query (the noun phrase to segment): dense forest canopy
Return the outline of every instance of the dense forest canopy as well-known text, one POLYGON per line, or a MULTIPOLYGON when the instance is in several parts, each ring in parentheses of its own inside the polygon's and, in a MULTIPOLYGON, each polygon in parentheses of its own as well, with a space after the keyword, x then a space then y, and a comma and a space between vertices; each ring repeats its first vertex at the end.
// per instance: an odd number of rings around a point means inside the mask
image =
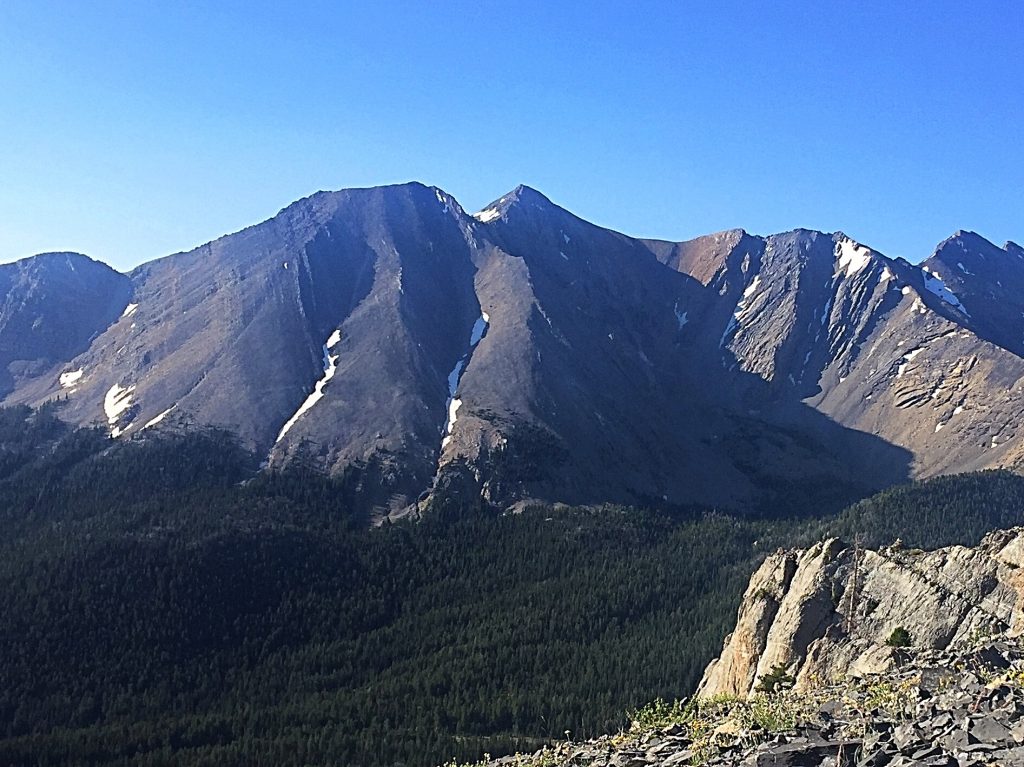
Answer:
POLYGON ((69 430, 49 410, 15 408, 0 412, 0 763, 16 765, 313 765, 424 765, 524 748, 566 733, 586 737, 622 727, 626 711, 655 698, 688 695, 734 621, 738 600, 752 569, 768 551, 827 535, 863 533, 873 545, 901 537, 907 545, 927 547, 975 542, 990 528, 1024 523, 1024 479, 1001 471, 945 478, 886 491, 833 516, 810 518, 804 513, 734 517, 707 509, 541 508, 506 516, 447 499, 416 520, 371 529, 353 497, 351 477, 331 479, 301 469, 260 474, 253 459, 223 432, 203 431, 114 443, 98 430, 69 430))

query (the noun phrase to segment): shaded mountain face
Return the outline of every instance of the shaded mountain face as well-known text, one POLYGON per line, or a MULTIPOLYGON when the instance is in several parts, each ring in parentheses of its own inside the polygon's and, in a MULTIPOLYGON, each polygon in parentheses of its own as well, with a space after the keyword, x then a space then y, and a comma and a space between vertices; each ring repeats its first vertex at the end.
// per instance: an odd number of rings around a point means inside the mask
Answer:
POLYGON ((9 395, 15 388, 86 350, 92 340, 114 322, 125 308, 130 290, 129 279, 103 264, 76 253, 47 253, 0 267, 0 395, 9 395))
POLYGON ((1001 249, 975 233, 960 231, 940 244, 933 255, 921 265, 927 271, 929 287, 941 295, 943 286, 957 296, 963 313, 969 318, 972 328, 985 339, 1018 355, 1024 354, 1024 249, 1010 241, 1001 249))
POLYGON ((472 216, 440 189, 409 185, 318 194, 295 203, 267 222, 121 275, 82 257, 60 256, 75 269, 45 255, 0 268, 6 298, 0 344, 9 377, 5 402, 37 404, 60 396, 62 417, 77 423, 102 422, 116 438, 188 424, 226 426, 274 466, 300 461, 346 473, 381 513, 399 512, 440 485, 502 506, 528 501, 752 504, 792 484, 829 486, 852 495, 907 478, 967 468, 1017 465, 1021 448, 1014 428, 1024 364, 1007 323, 1013 305, 1020 248, 999 249, 974 235, 953 237, 921 268, 882 255, 842 235, 800 230, 761 238, 734 230, 679 244, 635 239, 590 224, 522 186, 472 216))

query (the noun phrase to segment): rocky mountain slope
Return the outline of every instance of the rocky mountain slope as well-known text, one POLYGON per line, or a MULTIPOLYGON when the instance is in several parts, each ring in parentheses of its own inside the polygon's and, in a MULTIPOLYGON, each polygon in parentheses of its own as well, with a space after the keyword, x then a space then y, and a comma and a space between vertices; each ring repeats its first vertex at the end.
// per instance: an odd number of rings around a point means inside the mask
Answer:
POLYGON ((81 256, 40 256, 0 268, 5 307, 0 317, 0 372, 7 405, 62 400, 62 417, 76 423, 101 423, 117 438, 193 423, 229 428, 272 466, 299 460, 353 475, 365 497, 383 512, 400 512, 439 485, 503 506, 534 498, 552 501, 750 505, 792 483, 837 488, 849 497, 908 478, 993 466, 1019 466, 1024 443, 1017 431, 1024 350, 1015 338, 1018 273, 1024 281, 1024 255, 1016 245, 997 248, 976 235, 959 233, 921 267, 886 257, 844 236, 799 230, 761 238, 737 230, 679 243, 635 239, 592 225, 522 186, 472 216, 442 189, 410 185, 314 194, 259 225, 120 275, 81 256))

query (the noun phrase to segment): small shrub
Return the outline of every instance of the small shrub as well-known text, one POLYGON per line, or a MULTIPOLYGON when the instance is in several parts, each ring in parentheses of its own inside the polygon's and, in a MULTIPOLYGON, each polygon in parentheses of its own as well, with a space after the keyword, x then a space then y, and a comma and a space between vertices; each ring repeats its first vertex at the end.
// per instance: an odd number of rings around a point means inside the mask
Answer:
POLYGON ((757 696, 749 703, 749 726, 755 726, 767 733, 773 734, 792 730, 796 726, 799 712, 799 707, 796 702, 790 700, 784 696, 757 696))
POLYGON ((905 721, 909 719, 913 712, 918 699, 917 689, 914 685, 912 680, 905 680, 897 682, 882 680, 868 684, 865 689, 863 705, 867 711, 878 709, 886 712, 898 721, 905 721))
POLYGON ((766 674, 761 678, 756 687, 756 691, 762 693, 771 694, 784 690, 791 689, 795 684, 795 680, 793 676, 789 674, 785 665, 780 663, 776 665, 766 674))
POLYGON ((632 731, 645 731, 664 728, 672 725, 685 723, 689 721, 696 704, 679 700, 671 702, 659 698, 628 714, 632 731))
POLYGON ((891 647, 901 648, 910 646, 912 642, 912 638, 910 632, 905 628, 901 626, 894 629, 886 641, 886 644, 891 647))

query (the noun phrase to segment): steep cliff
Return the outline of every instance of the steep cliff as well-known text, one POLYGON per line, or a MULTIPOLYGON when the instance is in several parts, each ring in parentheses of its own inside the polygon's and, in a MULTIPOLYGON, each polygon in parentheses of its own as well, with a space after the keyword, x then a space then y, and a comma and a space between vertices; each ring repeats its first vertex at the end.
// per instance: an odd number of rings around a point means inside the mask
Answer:
POLYGON ((768 557, 751 579, 740 606, 735 630, 726 639, 722 654, 708 665, 697 693, 704 698, 720 694, 750 696, 769 672, 783 668, 794 677, 797 689, 809 689, 838 679, 887 671, 895 666, 902 643, 918 649, 944 649, 958 646, 973 638, 996 633, 1019 634, 1024 626, 1021 609, 1024 586, 1024 527, 992 533, 976 548, 954 546, 930 552, 902 548, 898 543, 878 550, 865 550, 832 538, 804 550, 780 551, 768 557))

